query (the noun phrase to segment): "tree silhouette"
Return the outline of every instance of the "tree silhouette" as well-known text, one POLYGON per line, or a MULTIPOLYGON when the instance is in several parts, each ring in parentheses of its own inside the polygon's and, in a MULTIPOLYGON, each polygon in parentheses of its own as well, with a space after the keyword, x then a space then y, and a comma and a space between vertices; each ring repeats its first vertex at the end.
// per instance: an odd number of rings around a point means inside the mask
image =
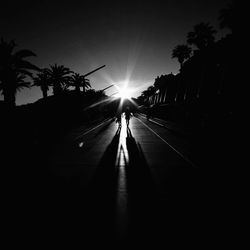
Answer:
POLYGON ((18 72, 13 72, 10 77, 9 79, 10 81, 7 88, 5 85, 0 85, 0 89, 3 93, 5 99, 6 97, 6 102, 9 107, 13 107, 15 104, 15 99, 17 91, 19 91, 23 88, 29 88, 31 85, 31 83, 27 81, 26 82, 26 77, 25 75, 18 72))
POLYGON ((70 86, 74 86, 76 91, 77 92, 79 93, 81 88, 83 88, 83 92, 84 92, 88 89, 92 87, 91 86, 88 79, 86 79, 81 75, 77 73, 75 73, 71 76, 70 83, 69 81, 70 86))
POLYGON ((38 73, 36 77, 33 77, 33 85, 31 86, 36 86, 40 87, 41 90, 43 94, 43 98, 47 98, 47 93, 49 89, 50 84, 51 86, 50 78, 47 72, 47 69, 43 69, 41 73, 38 73))
POLYGON ((232 3, 228 5, 227 8, 221 9, 219 15, 220 27, 222 29, 227 28, 231 30, 232 32, 233 26, 233 5, 232 3))
POLYGON ((23 87, 27 87, 30 85, 25 81, 25 77, 28 76, 32 77, 30 70, 41 71, 38 67, 24 59, 32 56, 36 56, 32 51, 28 50, 21 50, 14 52, 14 50, 17 45, 13 39, 9 42, 4 41, 1 37, 0 48, 0 89, 4 97, 4 100, 8 107, 15 107, 15 100, 16 92, 23 87))
POLYGON ((188 32, 187 37, 187 43, 190 45, 194 45, 200 50, 204 49, 205 48, 214 42, 215 38, 214 35, 215 35, 217 31, 208 23, 206 23, 202 22, 194 26, 194 31, 188 32))
POLYGON ((65 90, 66 90, 69 85, 70 80, 71 78, 70 74, 73 73, 70 69, 62 65, 61 65, 53 64, 55 65, 50 65, 50 68, 46 70, 46 72, 48 75, 50 79, 50 81, 53 87, 53 94, 55 95, 59 95, 65 90))
POLYGON ((192 51, 192 50, 189 46, 185 45, 178 45, 173 49, 172 54, 172 58, 177 58, 179 63, 180 63, 181 68, 182 68, 184 60, 188 59, 189 58, 190 58, 192 51))

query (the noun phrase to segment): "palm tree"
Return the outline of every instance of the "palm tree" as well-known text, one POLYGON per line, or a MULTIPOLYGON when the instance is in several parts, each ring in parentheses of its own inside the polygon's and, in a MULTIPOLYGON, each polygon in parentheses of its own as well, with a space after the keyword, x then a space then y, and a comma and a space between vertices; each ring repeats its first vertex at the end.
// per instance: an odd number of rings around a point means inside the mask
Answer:
POLYGON ((1 37, 0 46, 0 89, 4 97, 4 100, 8 107, 15 107, 15 99, 16 93, 21 87, 26 87, 28 86, 24 79, 27 75, 28 76, 32 77, 30 70, 41 71, 38 67, 24 59, 32 56, 36 56, 32 51, 28 50, 21 50, 14 52, 14 50, 17 45, 13 39, 9 42, 4 41, 1 37))
POLYGON ((187 37, 187 43, 190 45, 194 45, 200 50, 204 49, 205 48, 214 42, 215 38, 214 35, 215 35, 217 31, 208 23, 206 23, 202 22, 194 26, 194 31, 188 32, 187 37))
POLYGON ((4 83, 0 86, 0 90, 1 90, 7 103, 8 106, 9 104, 9 107, 13 107, 14 104, 15 106, 15 99, 17 91, 21 90, 23 88, 29 88, 31 85, 31 83, 25 80, 27 79, 25 75, 21 73, 17 72, 13 72, 11 75, 10 79, 9 77, 10 83, 9 81, 7 88, 4 83))
POLYGON ((53 64, 55 65, 50 65, 50 68, 46 70, 46 74, 48 74, 51 83, 53 87, 53 94, 55 95, 59 95, 65 90, 66 90, 69 85, 69 83, 71 78, 70 74, 73 72, 70 69, 62 65, 53 64))
POLYGON ((180 63, 180 66, 182 69, 183 63, 185 60, 190 58, 192 51, 192 50, 189 46, 185 45, 178 45, 173 49, 172 54, 172 58, 177 58, 179 63, 180 63))
POLYGON ((81 75, 77 73, 74 73, 71 77, 70 81, 70 85, 75 87, 75 91, 79 93, 80 92, 80 88, 83 88, 83 92, 84 92, 88 89, 92 87, 91 86, 88 79, 86 79, 81 75))
POLYGON ((218 18, 220 22, 220 28, 222 29, 227 28, 231 30, 232 32, 233 26, 233 5, 232 3, 228 5, 227 8, 221 9, 220 11, 219 18, 218 18))
POLYGON ((48 94, 47 96, 47 93, 49 89, 50 84, 51 86, 50 78, 47 72, 48 69, 43 69, 41 73, 38 73, 36 77, 33 77, 33 85, 31 86, 36 86, 40 87, 43 94, 43 98, 47 98, 48 94))

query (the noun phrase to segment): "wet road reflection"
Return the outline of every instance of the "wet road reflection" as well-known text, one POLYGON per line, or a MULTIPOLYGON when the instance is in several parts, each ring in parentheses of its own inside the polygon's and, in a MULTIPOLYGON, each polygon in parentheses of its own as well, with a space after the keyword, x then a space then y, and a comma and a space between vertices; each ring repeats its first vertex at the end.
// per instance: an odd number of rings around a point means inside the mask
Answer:
POLYGON ((126 167, 129 163, 129 159, 127 147, 126 142, 127 131, 126 130, 126 123, 124 118, 123 117, 121 123, 122 123, 119 143, 116 161, 116 166, 118 173, 117 199, 116 208, 116 231, 117 239, 122 239, 126 237, 127 237, 128 231, 128 199, 127 182, 126 167))
POLYGON ((117 171, 117 186, 116 209, 116 233, 117 239, 126 239, 126 238, 136 234, 137 229, 142 227, 145 222, 149 224, 149 218, 146 214, 151 210, 153 201, 154 193, 153 183, 151 175, 139 143, 134 138, 130 127, 127 127, 125 119, 123 117, 122 123, 115 167, 117 171))
POLYGON ((89 188, 91 195, 91 205, 95 204, 94 209, 96 214, 95 219, 104 226, 103 230, 108 230, 104 227, 111 224, 113 228, 110 232, 110 235, 116 235, 116 239, 121 240, 126 240, 129 236, 131 239, 131 234, 136 234, 137 228, 141 228, 141 224, 149 223, 148 217, 145 221, 147 214, 152 206, 152 201, 153 183, 149 169, 139 144, 133 136, 133 130, 127 127, 124 117, 122 120, 122 126, 117 128, 115 135, 106 149, 96 170, 92 181, 90 184, 89 188))

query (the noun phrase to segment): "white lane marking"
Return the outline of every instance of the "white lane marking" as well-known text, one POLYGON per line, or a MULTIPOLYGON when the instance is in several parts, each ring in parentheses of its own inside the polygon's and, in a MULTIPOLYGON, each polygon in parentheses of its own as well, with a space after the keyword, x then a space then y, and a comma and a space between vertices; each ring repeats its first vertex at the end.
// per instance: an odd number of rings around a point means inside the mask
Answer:
POLYGON ((181 153, 171 145, 164 139, 153 130, 138 118, 137 118, 139 121, 153 133, 165 143, 180 156, 188 163, 193 167, 196 168, 198 168, 194 163, 181 153))

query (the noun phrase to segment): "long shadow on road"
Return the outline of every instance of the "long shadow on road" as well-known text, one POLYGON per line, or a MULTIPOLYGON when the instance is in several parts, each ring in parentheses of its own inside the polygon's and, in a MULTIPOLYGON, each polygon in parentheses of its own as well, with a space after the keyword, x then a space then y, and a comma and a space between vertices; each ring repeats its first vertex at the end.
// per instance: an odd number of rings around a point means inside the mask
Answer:
POLYGON ((111 142, 106 149, 96 169, 94 176, 89 184, 87 194, 89 205, 91 212, 89 215, 93 218, 91 220, 93 229, 98 238, 104 238, 107 240, 112 240, 114 235, 115 206, 115 202, 117 183, 117 175, 116 166, 115 166, 118 149, 121 128, 118 128, 111 142))
MULTIPOLYGON (((199 206, 188 207, 190 203, 190 196, 185 196, 188 191, 185 185, 188 184, 186 172, 181 177, 179 172, 172 174, 177 178, 169 181, 169 185, 174 186, 175 190, 171 194, 167 203, 163 202, 156 191, 152 177, 151 168, 147 163, 140 145, 133 136, 131 129, 127 128, 118 128, 109 145, 107 146, 90 182, 87 186, 81 184, 80 178, 74 183, 60 187, 60 197, 58 198, 56 193, 50 193, 51 205, 50 213, 56 223, 55 229, 64 230, 67 224, 66 232, 71 227, 71 232, 75 235, 83 235, 83 239, 94 240, 98 239, 112 242, 118 238, 125 241, 129 240, 144 241, 143 239, 154 240, 170 236, 169 231, 175 233, 184 218, 188 224, 194 223, 194 216, 199 206), (185 219, 190 217, 190 221, 185 219)), ((187 224, 184 228, 188 228, 187 224)))
POLYGON ((155 208, 158 207, 158 200, 150 169, 147 163, 139 142, 136 141, 132 134, 130 128, 127 128, 127 132, 126 143, 128 153, 129 163, 126 169, 127 175, 128 193, 129 215, 129 239, 134 240, 142 240, 146 237, 152 237, 155 230, 156 212, 155 208))
POLYGON ((129 128, 125 129, 125 133, 121 133, 121 128, 118 129, 111 142, 106 149, 93 177, 92 181, 89 186, 88 199, 91 205, 91 212, 92 220, 95 224, 95 232, 99 235, 111 240, 119 239, 123 240, 138 239, 138 237, 145 237, 145 235, 152 234, 153 225, 155 218, 156 195, 150 170, 147 164, 139 143, 134 138, 129 128), (120 142, 125 139, 125 145, 120 142), (120 138, 125 135, 126 133, 126 138, 120 138), (125 225, 127 223, 127 229, 125 225))
POLYGON ((128 189, 129 227, 129 238, 134 241, 155 240, 169 239, 174 235, 180 234, 184 238, 189 238, 191 233, 190 228, 193 228, 193 233, 202 237, 202 228, 204 231, 204 225, 209 221, 204 216, 204 212, 209 212, 208 205, 206 203, 206 192, 204 188, 205 180, 196 169, 184 167, 167 167, 167 158, 162 155, 162 160, 166 161, 166 167, 168 173, 165 185, 167 193, 163 196, 159 194, 156 188, 156 184, 153 179, 153 169, 158 166, 149 166, 147 163, 139 142, 136 141, 131 130, 127 128, 126 144, 128 153, 128 162, 126 169, 128 189), (208 206, 205 209, 204 205, 208 206))

